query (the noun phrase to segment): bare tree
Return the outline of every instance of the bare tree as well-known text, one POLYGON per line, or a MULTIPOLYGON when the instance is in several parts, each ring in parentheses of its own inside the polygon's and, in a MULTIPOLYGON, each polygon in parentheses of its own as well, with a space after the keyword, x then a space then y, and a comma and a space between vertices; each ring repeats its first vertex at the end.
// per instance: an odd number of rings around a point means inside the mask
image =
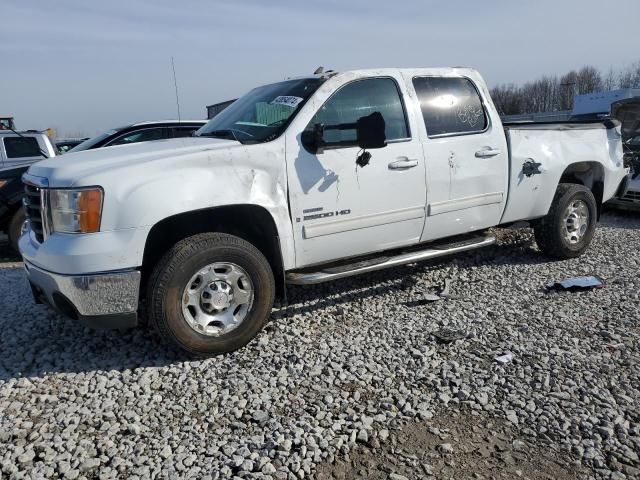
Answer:
POLYGON ((619 88, 640 88, 640 62, 636 62, 620 72, 618 79, 619 88))
POLYGON ((583 66, 577 73, 577 77, 578 93, 581 94, 589 93, 603 90, 602 74, 595 67, 589 66, 583 66))
POLYGON ((603 90, 609 91, 618 88, 618 76, 614 70, 611 67, 603 79, 603 90))
POLYGON ((505 115, 540 112, 551 112, 565 110, 570 110, 573 106, 575 95, 619 88, 640 88, 640 60, 616 73, 612 68, 604 77, 599 70, 592 66, 585 66, 577 70, 572 70, 559 77, 553 76, 545 76, 520 86, 512 84, 495 86, 491 91, 494 102, 500 113, 505 115))
POLYGON ((567 110, 572 108, 575 95, 578 89, 578 74, 574 69, 561 77, 559 87, 560 87, 558 105, 558 110, 567 110))
POLYGON ((524 99, 521 93, 521 88, 514 84, 510 84, 508 85, 498 85, 491 90, 491 96, 498 110, 501 115, 510 115, 522 113, 524 110, 524 99))

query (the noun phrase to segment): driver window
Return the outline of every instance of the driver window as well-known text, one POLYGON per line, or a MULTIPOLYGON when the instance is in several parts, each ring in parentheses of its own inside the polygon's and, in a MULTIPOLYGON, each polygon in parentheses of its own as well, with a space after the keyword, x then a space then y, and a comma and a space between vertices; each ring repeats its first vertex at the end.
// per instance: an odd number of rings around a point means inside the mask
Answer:
POLYGON ((131 132, 120 137, 109 143, 107 146, 111 146, 120 145, 143 142, 164 139, 165 137, 164 133, 166 128, 150 128, 147 129, 131 132))
MULTIPOLYGON (((385 130, 387 141, 405 139, 410 138, 403 104, 395 81, 390 78, 370 78, 349 83, 341 88, 327 100, 313 118, 307 128, 312 129, 314 124, 322 123, 326 127, 354 123, 361 117, 366 116, 374 112, 380 112, 385 120, 385 130)), ((354 129, 340 130, 331 129, 325 130, 324 136, 325 146, 353 146, 356 142, 356 130, 354 129)))

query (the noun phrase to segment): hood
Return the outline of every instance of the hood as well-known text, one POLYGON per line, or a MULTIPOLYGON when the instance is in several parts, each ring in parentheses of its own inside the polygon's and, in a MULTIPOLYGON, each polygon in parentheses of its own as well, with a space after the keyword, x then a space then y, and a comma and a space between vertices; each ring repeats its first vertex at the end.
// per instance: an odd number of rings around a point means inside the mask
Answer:
POLYGON ((171 158, 172 159, 197 153, 224 149, 242 146, 239 142, 232 140, 203 137, 186 137, 174 139, 162 140, 102 148, 71 153, 41 161, 31 166, 29 170, 29 174, 39 177, 47 178, 51 187, 65 187, 74 186, 79 179, 88 176, 93 176, 105 171, 112 171, 132 166, 171 158))
POLYGON ((620 121, 622 125, 621 131, 623 142, 627 142, 630 139, 639 135, 640 135, 640 96, 614 102, 611 106, 611 117, 620 121))

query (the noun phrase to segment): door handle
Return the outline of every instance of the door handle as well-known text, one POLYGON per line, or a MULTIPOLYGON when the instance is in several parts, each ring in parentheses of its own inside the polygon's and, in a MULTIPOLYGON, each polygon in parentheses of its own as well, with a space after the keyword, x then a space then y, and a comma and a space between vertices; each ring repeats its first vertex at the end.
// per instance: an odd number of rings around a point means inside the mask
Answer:
POLYGON ((489 158, 500 154, 502 150, 488 147, 480 150, 475 153, 475 157, 480 158, 489 158))
POLYGON ((407 157, 399 157, 397 160, 393 161, 388 164, 389 169, 406 169, 415 167, 419 164, 417 159, 410 159, 407 157))

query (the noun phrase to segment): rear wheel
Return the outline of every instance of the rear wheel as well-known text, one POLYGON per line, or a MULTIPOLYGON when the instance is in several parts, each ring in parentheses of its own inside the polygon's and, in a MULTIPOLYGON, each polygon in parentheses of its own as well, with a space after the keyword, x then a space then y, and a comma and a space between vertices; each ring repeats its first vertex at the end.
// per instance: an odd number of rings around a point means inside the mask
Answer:
POLYGON ((15 213, 9 222, 8 229, 8 233, 9 243, 11 247, 15 252, 19 252, 18 244, 20 237, 26 230, 26 218, 23 209, 19 208, 15 213))
POLYGON ((561 259, 575 258, 583 254, 590 244, 594 235, 597 219, 597 204, 592 191, 580 184, 560 184, 557 190, 548 214, 537 222, 534 226, 536 242, 542 251, 550 256, 561 259))
POLYGON ((149 318, 165 339, 193 356, 202 357, 233 351, 247 344, 261 329, 270 315, 275 293, 275 283, 269 263, 259 250, 249 243, 235 236, 217 233, 209 233, 192 236, 179 242, 166 253, 153 272, 148 287, 149 318))

